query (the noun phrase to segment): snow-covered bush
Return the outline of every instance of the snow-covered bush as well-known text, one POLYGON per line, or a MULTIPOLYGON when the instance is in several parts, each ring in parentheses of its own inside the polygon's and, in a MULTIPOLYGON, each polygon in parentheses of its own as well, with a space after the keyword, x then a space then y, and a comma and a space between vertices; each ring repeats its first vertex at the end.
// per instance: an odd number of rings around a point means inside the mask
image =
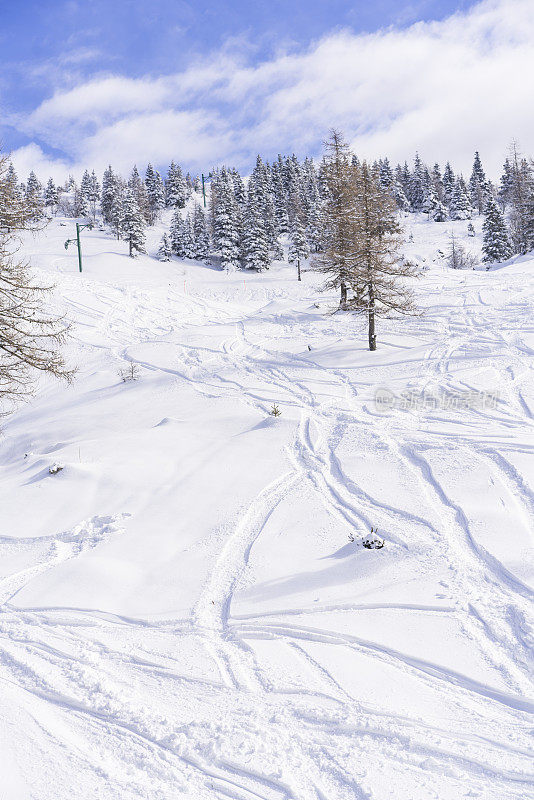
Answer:
POLYGON ((371 533, 364 537, 362 544, 364 548, 369 549, 379 549, 383 548, 385 543, 383 539, 379 537, 377 533, 378 529, 371 528, 371 533))

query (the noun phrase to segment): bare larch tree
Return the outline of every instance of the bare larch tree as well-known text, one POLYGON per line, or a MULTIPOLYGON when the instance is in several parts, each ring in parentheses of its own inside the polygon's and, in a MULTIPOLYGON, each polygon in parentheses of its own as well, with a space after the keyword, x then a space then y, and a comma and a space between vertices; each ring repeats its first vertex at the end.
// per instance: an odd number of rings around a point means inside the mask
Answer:
POLYGON ((367 315, 369 350, 376 351, 376 337, 375 324, 377 316, 392 314, 409 315, 417 313, 408 280, 418 274, 417 268, 404 259, 400 251, 403 242, 396 203, 389 189, 382 186, 378 174, 364 162, 360 164, 352 156, 340 133, 334 130, 327 145, 326 164, 326 182, 328 195, 323 208, 324 249, 314 260, 315 267, 328 276, 324 288, 341 288, 340 308, 352 310, 367 315))
POLYGON ((26 205, 20 194, 13 189, 8 174, 9 161, 5 155, 0 155, 0 412, 4 412, 17 400, 31 393, 35 378, 40 373, 49 373, 57 377, 69 380, 73 372, 67 368, 60 349, 67 335, 68 327, 64 320, 46 311, 46 299, 53 287, 41 285, 35 281, 26 262, 18 257, 19 234, 35 225, 33 210, 26 205))

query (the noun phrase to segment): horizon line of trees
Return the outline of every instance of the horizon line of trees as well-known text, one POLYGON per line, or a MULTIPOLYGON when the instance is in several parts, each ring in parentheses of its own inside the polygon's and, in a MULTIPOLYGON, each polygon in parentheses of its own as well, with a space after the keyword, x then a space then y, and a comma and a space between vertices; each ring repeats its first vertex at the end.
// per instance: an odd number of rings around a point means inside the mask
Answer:
MULTIPOLYGON (((288 260, 297 265, 299 279, 301 262, 321 249, 321 219, 328 194, 326 185, 327 159, 325 155, 317 164, 311 157, 299 162, 296 156, 278 156, 271 164, 258 156, 249 178, 244 180, 236 168, 224 166, 211 171, 210 204, 206 214, 201 207, 186 214, 181 213, 190 198, 201 190, 199 178, 183 171, 173 160, 164 179, 149 163, 143 179, 135 165, 127 181, 109 166, 100 183, 94 171, 85 170, 79 186, 71 176, 63 186, 56 186, 51 178, 43 187, 32 170, 25 184, 19 182, 12 164, 8 168, 8 181, 14 196, 25 199, 37 220, 45 211, 96 220, 98 213, 117 237, 128 241, 131 256, 145 250, 144 228, 156 224, 164 209, 173 208, 175 213, 162 250, 163 259, 173 254, 182 258, 209 259, 211 251, 218 253, 222 269, 267 269, 272 261, 283 257, 280 235, 289 237, 288 260)), ((424 213, 432 221, 469 220, 476 214, 484 215, 483 236, 483 260, 488 263, 504 261, 514 254, 523 254, 534 248, 534 163, 523 155, 514 141, 504 164, 500 182, 496 186, 487 178, 479 153, 475 153, 471 174, 468 181, 447 162, 442 172, 438 162, 429 168, 416 153, 411 168, 407 162, 392 167, 387 156, 368 165, 384 189, 391 194, 399 213, 424 213)), ((351 155, 351 167, 361 164, 357 155, 351 155)))

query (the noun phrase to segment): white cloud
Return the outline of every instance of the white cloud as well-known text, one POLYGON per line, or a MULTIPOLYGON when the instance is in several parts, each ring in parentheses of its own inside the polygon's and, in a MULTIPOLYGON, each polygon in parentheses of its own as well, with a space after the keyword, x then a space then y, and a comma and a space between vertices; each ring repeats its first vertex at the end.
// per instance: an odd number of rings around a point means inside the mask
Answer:
MULTIPOLYGON (((416 149, 429 161, 449 159, 466 171, 477 147, 489 172, 498 174, 509 141, 516 137, 528 151, 534 126, 534 19, 531 0, 484 0, 466 13, 458 13, 445 20, 357 35, 349 31, 333 32, 303 51, 279 54, 257 65, 245 62, 244 49, 228 48, 174 75, 134 79, 118 76, 98 76, 67 91, 59 91, 18 124, 23 131, 65 151, 76 165, 102 168, 110 161, 124 171, 135 161, 166 164, 173 157, 195 170, 225 161, 245 165, 257 150, 267 154, 291 150, 303 154, 317 152, 330 126, 342 127, 358 153, 369 158, 387 154, 394 161, 411 158, 416 149)), ((26 162, 33 152, 41 169, 42 153, 24 148, 26 162)))
POLYGON ((65 180, 71 170, 71 166, 65 161, 58 159, 50 159, 37 144, 31 143, 12 152, 11 159, 18 175, 21 180, 25 180, 32 169, 41 180, 50 177, 59 182, 65 180))

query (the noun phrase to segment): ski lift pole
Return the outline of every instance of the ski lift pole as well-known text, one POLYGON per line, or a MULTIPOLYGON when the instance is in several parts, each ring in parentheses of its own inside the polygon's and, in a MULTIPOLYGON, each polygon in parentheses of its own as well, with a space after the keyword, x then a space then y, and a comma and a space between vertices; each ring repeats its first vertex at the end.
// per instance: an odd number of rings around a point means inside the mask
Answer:
POLYGON ((76 239, 70 239, 65 241, 64 246, 67 251, 70 243, 76 243, 78 252, 79 273, 82 273, 82 256, 80 234, 81 230, 87 228, 92 229, 93 225, 92 223, 88 223, 84 224, 76 223, 76 239))

